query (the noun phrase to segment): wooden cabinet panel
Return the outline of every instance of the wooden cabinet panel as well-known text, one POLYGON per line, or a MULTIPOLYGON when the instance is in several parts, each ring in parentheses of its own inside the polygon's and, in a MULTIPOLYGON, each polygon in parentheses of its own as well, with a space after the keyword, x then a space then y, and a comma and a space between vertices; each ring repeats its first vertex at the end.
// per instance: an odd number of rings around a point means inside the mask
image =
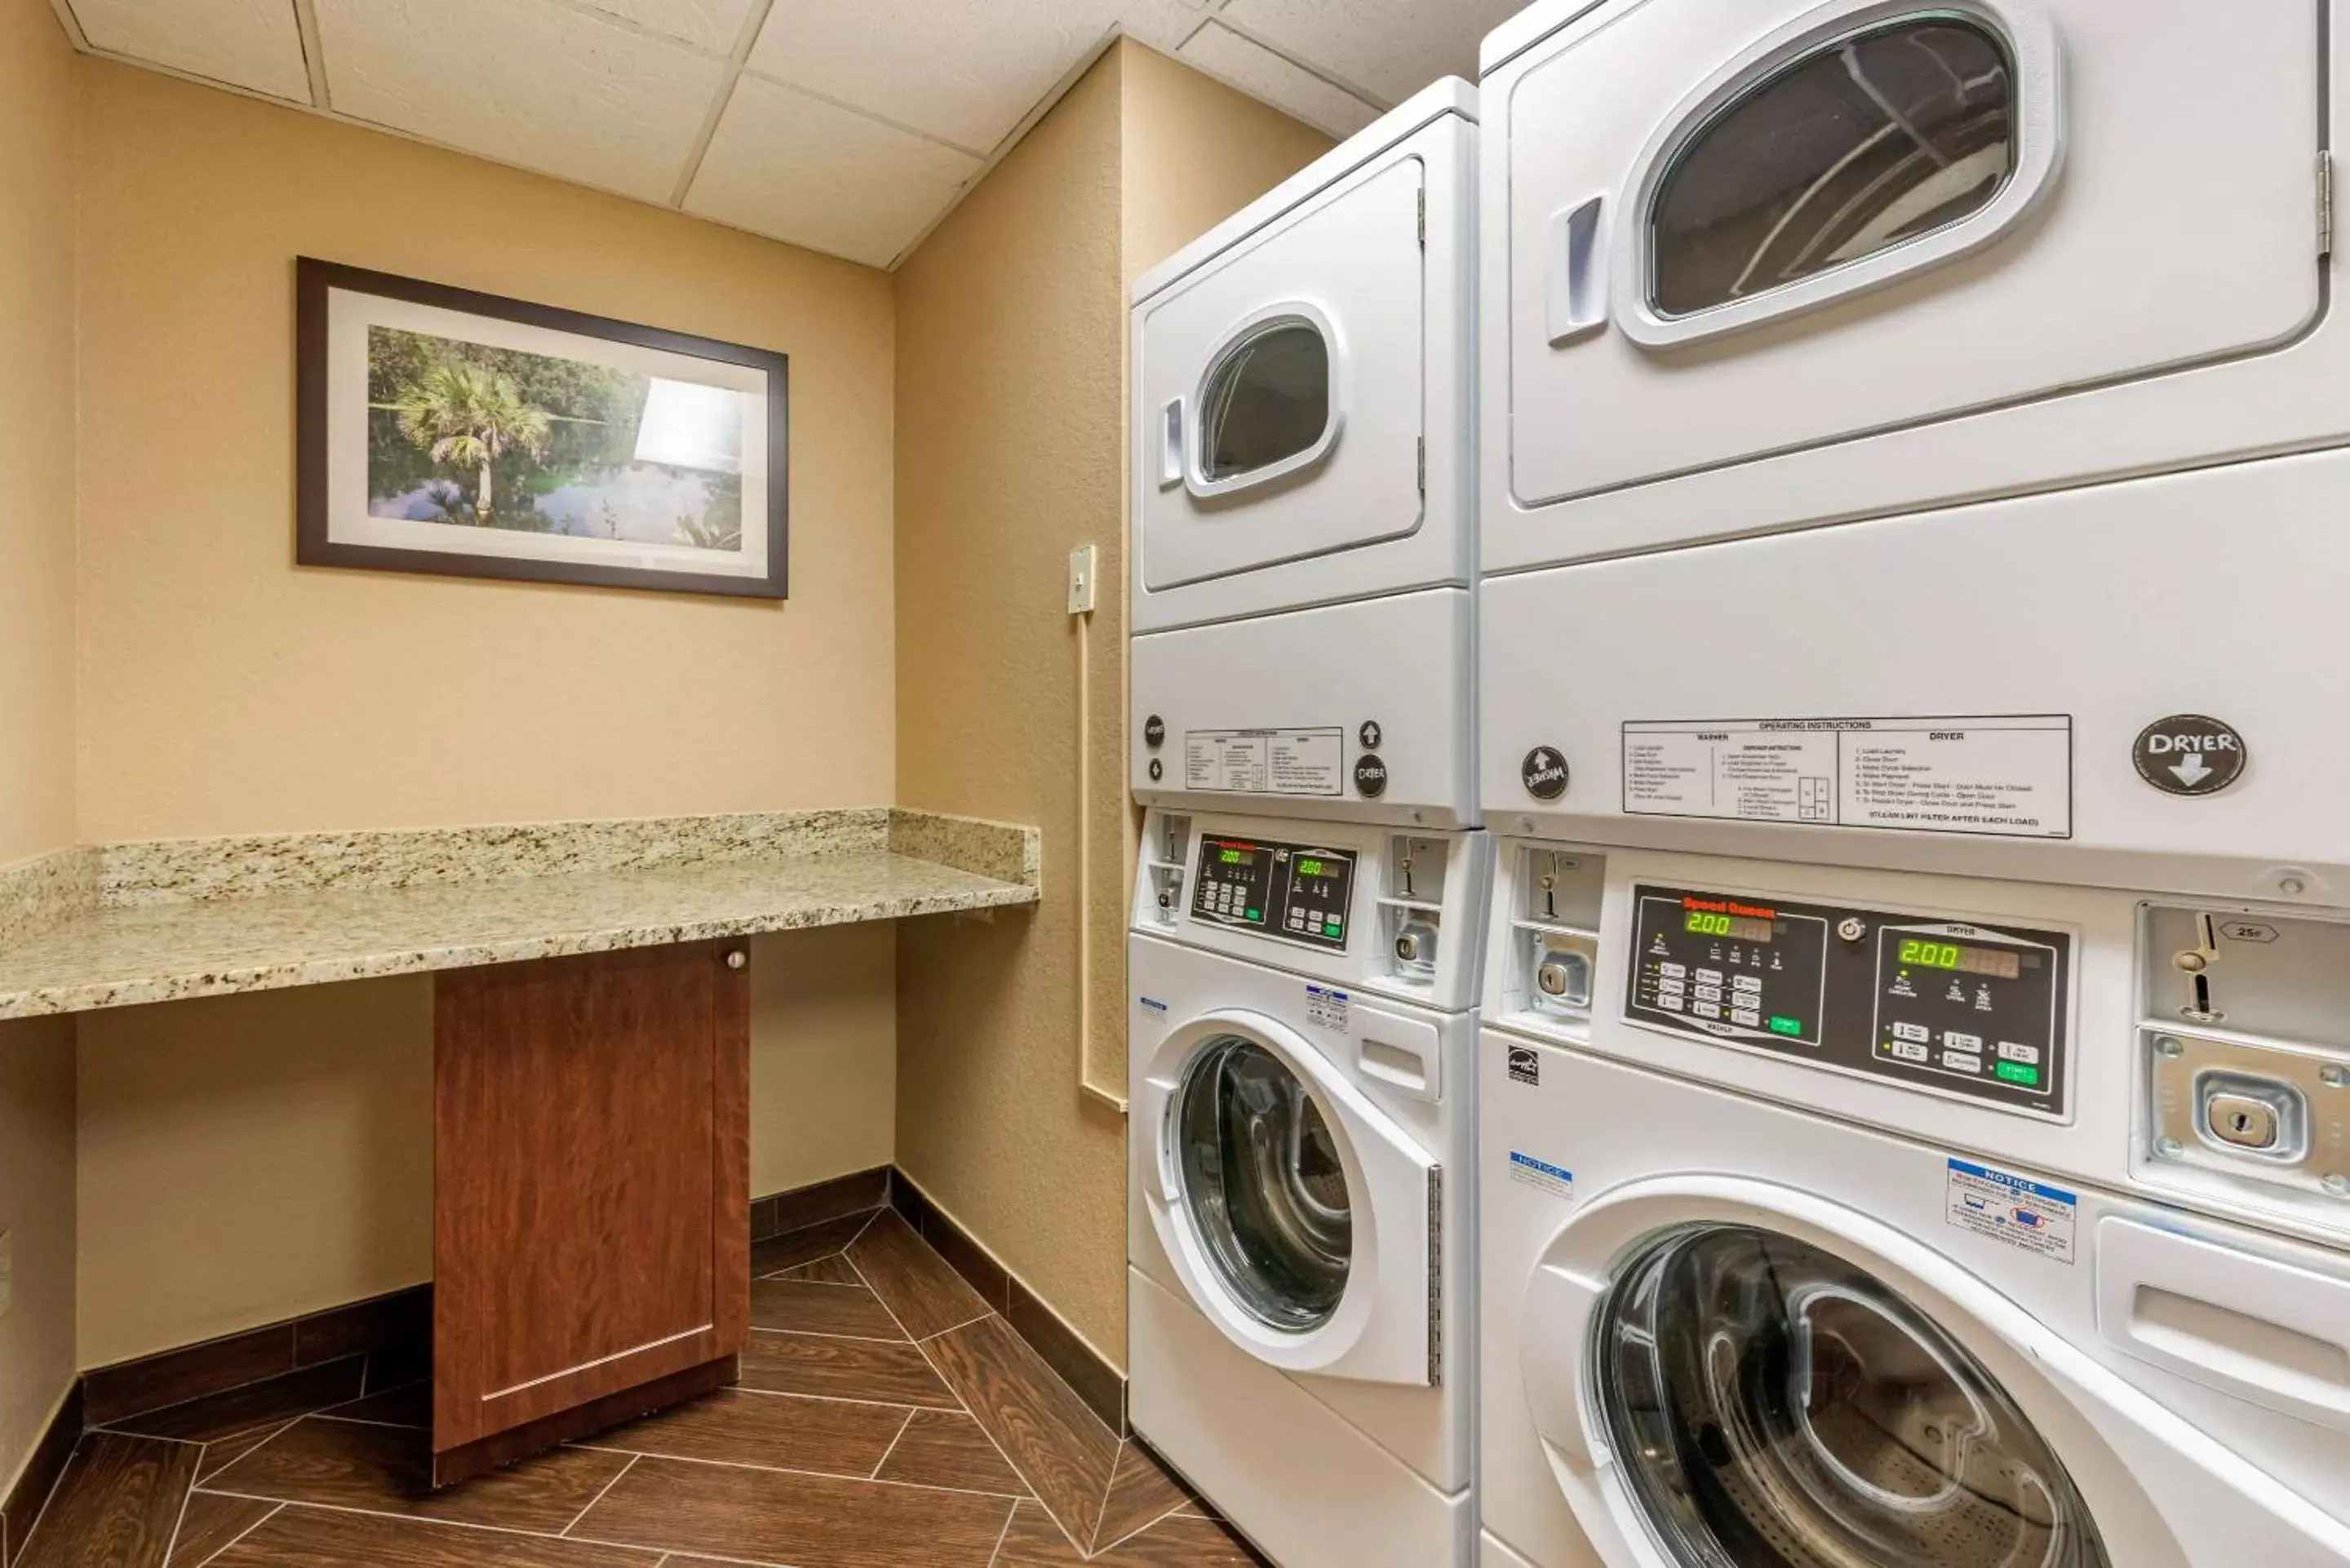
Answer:
POLYGON ((566 1413, 619 1409, 631 1391, 660 1383, 668 1393, 725 1379, 692 1375, 741 1351, 748 1320, 748 984, 738 942, 686 945, 446 971, 437 979, 435 1068, 435 1479, 446 1480, 489 1464, 567 1435, 566 1413))

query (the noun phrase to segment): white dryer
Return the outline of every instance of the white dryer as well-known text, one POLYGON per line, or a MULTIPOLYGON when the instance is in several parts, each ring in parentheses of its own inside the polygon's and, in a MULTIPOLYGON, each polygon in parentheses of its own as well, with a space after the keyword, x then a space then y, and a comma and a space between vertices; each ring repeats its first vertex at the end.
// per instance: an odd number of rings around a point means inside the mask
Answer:
POLYGON ((2350 904, 2350 822, 2333 804, 2350 764, 2350 730, 2308 718, 2339 705, 2332 629, 2350 534, 2333 524, 2350 490, 2350 327, 2333 319, 2330 196, 2344 29, 2333 0, 2286 0, 2214 14, 2189 0, 1553 0, 1499 29, 1484 50, 1481 779, 1490 823, 1541 836, 2335 905, 2350 904))
POLYGON ((1475 101, 1469 85, 1449 78, 1422 91, 1139 280, 1131 313, 1131 788, 1145 804, 1455 826, 1476 823, 1470 709, 1475 559, 1472 431, 1475 101))
POLYGON ((1482 833, 1408 836, 1374 826, 1151 813, 1128 949, 1130 1007, 1129 1399, 1134 1429, 1282 1568, 1466 1568, 1473 1560, 1471 1203, 1464 1169, 1472 1155, 1477 925, 1491 870, 1482 833))
POLYGON ((2350 1029, 2344 1025, 2350 925, 2273 908, 2204 906, 2095 890, 1503 840, 1481 1054, 1480 1493, 1485 1563, 1522 1568, 2342 1568, 2350 1563, 2350 1029))

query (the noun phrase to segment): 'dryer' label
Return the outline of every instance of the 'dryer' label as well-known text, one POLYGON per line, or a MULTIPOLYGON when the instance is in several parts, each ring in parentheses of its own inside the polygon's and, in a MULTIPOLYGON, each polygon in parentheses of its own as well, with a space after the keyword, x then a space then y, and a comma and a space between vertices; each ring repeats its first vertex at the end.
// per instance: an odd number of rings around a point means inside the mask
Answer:
POLYGON ((1346 992, 1309 982, 1305 988, 1306 998, 1305 1018, 1308 1025, 1344 1033, 1348 1029, 1349 994, 1346 992))
POLYGON ((1623 810, 1628 815, 1700 817, 1921 832, 2063 838, 2072 836, 2072 725, 2066 715, 1912 718, 1803 718, 1752 721, 1633 722, 1623 724, 1623 810))
POLYGON ((1184 783, 1187 789, 1227 793, 1336 796, 1344 794, 1344 731, 1337 727, 1295 730, 1188 731, 1184 736, 1184 783))
POLYGON ((1953 1158, 1947 1161, 1946 1217, 1950 1225, 2000 1242, 2069 1264, 2075 1262, 2075 1233, 2078 1200, 2074 1194, 2014 1174, 1953 1158))
POLYGON ((1513 1150, 1509 1156, 1509 1175, 1513 1180, 1563 1199, 1572 1199, 1574 1196, 1574 1178, 1571 1171, 1521 1151, 1513 1150))

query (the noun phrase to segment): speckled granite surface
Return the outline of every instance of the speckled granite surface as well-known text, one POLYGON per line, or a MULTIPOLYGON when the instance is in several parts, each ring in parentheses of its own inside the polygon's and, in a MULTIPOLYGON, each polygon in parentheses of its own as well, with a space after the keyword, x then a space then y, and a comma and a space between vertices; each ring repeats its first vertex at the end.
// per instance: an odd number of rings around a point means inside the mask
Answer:
POLYGON ((1038 834, 1033 828, 879 809, 437 832, 168 842, 79 852, 80 869, 51 867, 40 874, 39 919, 0 929, 0 1020, 482 964, 1038 902, 1038 834))
POLYGON ((72 849, 0 867, 0 949, 20 939, 27 933, 93 907, 96 899, 97 855, 88 849, 72 849))

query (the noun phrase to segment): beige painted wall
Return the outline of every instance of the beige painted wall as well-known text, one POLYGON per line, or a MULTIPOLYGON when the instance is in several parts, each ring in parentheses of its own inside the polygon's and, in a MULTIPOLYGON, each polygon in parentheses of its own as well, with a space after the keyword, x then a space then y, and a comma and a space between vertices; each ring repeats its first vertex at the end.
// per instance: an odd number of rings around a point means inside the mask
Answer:
MULTIPOLYGON (((432 979, 414 976, 88 1013, 79 1020, 79 1366, 94 1367, 400 1288, 432 1277, 432 979)), ((879 925, 791 933, 756 940, 753 953, 753 1192, 764 1194, 891 1161, 894 1033, 892 929, 879 925)))
MULTIPOLYGON (((74 609, 73 58, 46 0, 0 0, 0 867, 73 844, 74 609)), ((9 1234, 11 1305, 0 1324, 0 1497, 5 1497, 75 1371, 74 1063, 70 1023, 0 1024, 0 1231, 9 1234)))
POLYGON ((89 441, 81 474, 81 831, 86 839, 536 820, 886 803, 893 796, 891 533, 892 297, 884 274, 541 178, 122 67, 82 67, 81 418, 89 441), (793 389, 792 601, 783 606, 679 595, 485 583, 292 566, 292 262, 305 254, 787 351, 793 389))
POLYGON ((1100 61, 899 272, 898 602, 900 797, 906 804, 1039 823, 1045 830, 1047 900, 1031 919, 907 928, 899 938, 899 1163, 1064 1318, 1115 1362, 1124 1359, 1124 1118, 1079 1089, 1079 994, 1089 991, 1097 1064, 1122 1056, 1125 882, 1123 521, 1125 285, 1136 248, 1191 238, 1328 145, 1326 139, 1139 47, 1122 42, 1100 61), (1098 609, 1082 631, 1064 612, 1066 550, 1088 539, 1100 546, 1098 609), (1079 970, 1076 873, 1080 832, 1092 850, 1091 970, 1079 970), (1092 799, 1079 820, 1079 662, 1089 673, 1092 799))
POLYGON ((8 455, 0 468, 0 867, 74 844, 74 397, 73 57, 46 0, 0 0, 0 442, 8 455))
MULTIPOLYGON (((81 834, 86 839, 881 804, 895 797, 891 452, 894 304, 885 275, 559 183, 123 67, 85 60, 81 73, 81 400, 88 442, 81 469, 81 834), (304 253, 786 350, 793 367, 792 598, 786 606, 292 566, 292 257, 304 253)), ((430 981, 408 979, 92 1014, 81 1024, 79 1363, 94 1366, 423 1280, 430 1272, 430 981)), ((760 1193, 889 1161, 893 1153, 895 934, 887 927, 772 938, 754 951, 754 1186, 760 1193)))

